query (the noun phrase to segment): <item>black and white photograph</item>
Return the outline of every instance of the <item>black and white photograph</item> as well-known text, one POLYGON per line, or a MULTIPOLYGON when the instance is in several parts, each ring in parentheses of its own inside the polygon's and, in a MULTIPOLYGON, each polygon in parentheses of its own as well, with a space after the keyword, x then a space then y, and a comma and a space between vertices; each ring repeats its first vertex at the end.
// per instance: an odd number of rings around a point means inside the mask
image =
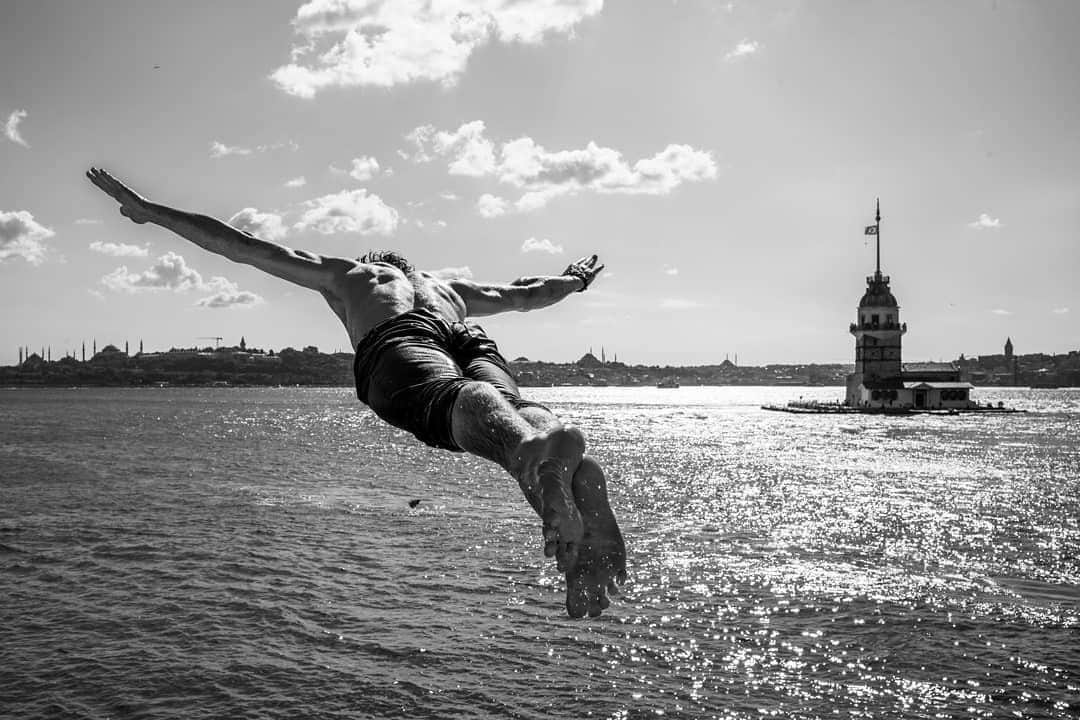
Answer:
POLYGON ((7 0, 0 7, 0 717, 5 720, 493 718, 595 720, 1058 719, 1080 718, 1080 5, 1068 0, 7 0))

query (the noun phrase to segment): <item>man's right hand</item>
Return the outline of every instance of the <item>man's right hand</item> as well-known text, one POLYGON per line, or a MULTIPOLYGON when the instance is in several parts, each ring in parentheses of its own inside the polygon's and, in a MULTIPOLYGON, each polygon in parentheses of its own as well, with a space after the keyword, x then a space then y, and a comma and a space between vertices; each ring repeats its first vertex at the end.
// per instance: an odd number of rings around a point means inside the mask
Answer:
POLYGON ((105 171, 97 168, 91 168, 86 174, 93 184, 110 196, 120 204, 120 213, 139 224, 145 223, 153 219, 150 203, 144 198, 105 171))

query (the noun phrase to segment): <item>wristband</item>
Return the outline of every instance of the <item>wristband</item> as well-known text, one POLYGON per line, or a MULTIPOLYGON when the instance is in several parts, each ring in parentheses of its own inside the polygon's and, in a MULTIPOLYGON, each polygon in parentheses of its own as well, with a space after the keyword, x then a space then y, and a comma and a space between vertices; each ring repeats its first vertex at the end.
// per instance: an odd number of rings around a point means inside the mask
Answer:
POLYGON ((583 287, 575 292, 584 292, 588 287, 592 279, 586 271, 574 266, 570 266, 561 274, 564 276, 570 276, 578 278, 583 282, 583 287))

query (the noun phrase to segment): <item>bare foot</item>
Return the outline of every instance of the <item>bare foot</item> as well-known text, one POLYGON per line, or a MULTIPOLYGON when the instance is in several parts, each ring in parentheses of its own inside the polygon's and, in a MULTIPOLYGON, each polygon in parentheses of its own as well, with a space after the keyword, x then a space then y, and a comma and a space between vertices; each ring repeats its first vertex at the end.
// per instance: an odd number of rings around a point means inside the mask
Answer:
POLYGON ((584 436, 575 428, 561 427, 522 443, 516 454, 523 467, 520 483, 543 521, 544 552, 547 557, 556 556, 559 571, 567 572, 577 564, 577 555, 584 533, 582 521, 573 493, 572 479, 582 459, 585 443, 584 436))
POLYGON ((618 586, 626 582, 626 555, 624 542, 615 517, 608 500, 604 474, 598 463, 591 456, 585 456, 573 478, 572 490, 584 527, 584 534, 576 564, 566 569, 567 592, 566 603, 568 615, 576 618, 585 616, 598 617, 609 605, 608 595, 618 594, 618 586))

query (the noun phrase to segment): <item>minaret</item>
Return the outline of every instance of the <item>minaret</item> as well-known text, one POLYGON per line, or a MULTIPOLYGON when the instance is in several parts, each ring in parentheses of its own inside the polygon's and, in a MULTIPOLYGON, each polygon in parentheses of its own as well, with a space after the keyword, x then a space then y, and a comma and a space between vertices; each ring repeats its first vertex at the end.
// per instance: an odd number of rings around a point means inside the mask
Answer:
POLYGON ((20 346, 18 350, 19 352, 19 359, 18 364, 22 366, 23 360, 23 350, 21 346, 20 346))
POLYGON ((850 332, 856 338, 855 359, 855 373, 848 381, 847 404, 859 404, 858 386, 862 385, 874 391, 890 391, 902 387, 901 338, 906 331, 906 324, 900 323, 899 306, 890 289, 890 278, 881 274, 880 253, 880 202, 876 205, 875 224, 865 228, 865 235, 875 235, 876 245, 876 267, 874 275, 866 278, 867 288, 859 303, 857 322, 850 325, 850 332))
POLYGON ((128 341, 125 341, 125 347, 124 351, 126 356, 130 355, 129 354, 129 345, 128 341))
POLYGON ((1013 344, 1011 340, 1011 337, 1007 337, 1004 347, 1004 354, 1006 360, 1012 360, 1014 352, 1013 344))
POLYGON ((140 339, 139 344, 139 354, 142 355, 144 351, 143 348, 143 341, 144 340, 140 339))
POLYGON ((82 362, 85 362, 86 360, 85 345, 85 341, 82 341, 81 351, 82 357, 82 362))
POLYGON ((96 342, 96 337, 93 341, 92 353, 92 357, 97 355, 96 342))
POLYGON ((51 363, 51 346, 48 346, 47 353, 47 361, 51 363))
POLYGON ((602 364, 606 364, 606 359, 605 348, 602 344, 601 360, 602 364))

